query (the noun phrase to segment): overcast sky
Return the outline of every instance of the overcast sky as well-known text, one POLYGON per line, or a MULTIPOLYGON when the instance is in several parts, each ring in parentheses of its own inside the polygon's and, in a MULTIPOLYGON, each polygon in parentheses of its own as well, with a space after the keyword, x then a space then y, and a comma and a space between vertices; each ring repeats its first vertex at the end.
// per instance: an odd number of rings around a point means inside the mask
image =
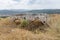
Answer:
POLYGON ((0 10, 3 9, 60 9, 60 0, 0 0, 0 10))

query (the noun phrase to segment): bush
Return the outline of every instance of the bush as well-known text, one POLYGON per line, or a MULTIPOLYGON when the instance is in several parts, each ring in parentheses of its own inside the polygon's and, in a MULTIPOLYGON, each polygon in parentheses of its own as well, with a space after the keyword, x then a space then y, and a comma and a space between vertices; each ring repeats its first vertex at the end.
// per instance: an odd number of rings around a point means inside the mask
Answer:
POLYGON ((21 27, 23 28, 27 27, 29 22, 28 21, 24 19, 23 21, 22 19, 21 27))

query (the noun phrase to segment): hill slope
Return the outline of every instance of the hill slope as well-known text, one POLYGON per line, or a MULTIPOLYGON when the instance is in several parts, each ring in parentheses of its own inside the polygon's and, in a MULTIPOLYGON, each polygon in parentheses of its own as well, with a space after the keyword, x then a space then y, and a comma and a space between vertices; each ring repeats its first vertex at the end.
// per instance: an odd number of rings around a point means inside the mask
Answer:
POLYGON ((18 27, 20 25, 16 25, 14 21, 12 20, 10 19, 12 18, 0 18, 1 19, 0 22, 0 40, 60 40, 60 18, 59 20, 60 15, 58 14, 49 14, 50 18, 49 16, 50 20, 50 21, 47 22, 50 24, 50 29, 49 27, 48 31, 44 32, 46 33, 39 31, 38 32, 38 28, 36 32, 37 33, 34 33, 31 31, 24 29, 22 29, 18 27))

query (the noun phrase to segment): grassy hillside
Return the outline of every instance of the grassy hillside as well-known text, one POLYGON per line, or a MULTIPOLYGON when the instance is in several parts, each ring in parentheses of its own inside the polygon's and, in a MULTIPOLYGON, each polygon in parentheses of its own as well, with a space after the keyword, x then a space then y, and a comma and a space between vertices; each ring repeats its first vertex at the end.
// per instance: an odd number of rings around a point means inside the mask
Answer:
POLYGON ((37 20, 34 20, 34 21, 25 20, 25 19, 13 19, 13 18, 7 17, 7 18, 0 18, 0 40, 60 40, 60 18, 59 17, 60 17, 60 14, 48 14, 49 15, 49 18, 47 19, 47 24, 42 23, 40 20, 37 19, 37 20), (47 25, 47 24, 49 24, 47 25), (49 26, 48 26, 49 25, 49 26))

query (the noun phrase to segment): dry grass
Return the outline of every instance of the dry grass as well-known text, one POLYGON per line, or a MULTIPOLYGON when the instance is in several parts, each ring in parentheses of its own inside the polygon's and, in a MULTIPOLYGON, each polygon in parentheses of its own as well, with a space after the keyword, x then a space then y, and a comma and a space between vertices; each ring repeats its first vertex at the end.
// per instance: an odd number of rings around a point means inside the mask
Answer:
POLYGON ((40 32, 42 31, 38 30, 39 28, 36 30, 34 31, 37 33, 34 33, 31 31, 19 28, 17 27, 21 25, 16 25, 15 22, 14 22, 9 18, 4 18, 6 19, 1 18, 0 21, 0 40, 60 40, 60 18, 59 20, 60 15, 58 14, 54 14, 52 15, 53 14, 49 15, 50 17, 49 16, 50 20, 51 21, 48 21, 49 26, 50 24, 50 28, 46 30, 49 30, 45 32, 40 32))

